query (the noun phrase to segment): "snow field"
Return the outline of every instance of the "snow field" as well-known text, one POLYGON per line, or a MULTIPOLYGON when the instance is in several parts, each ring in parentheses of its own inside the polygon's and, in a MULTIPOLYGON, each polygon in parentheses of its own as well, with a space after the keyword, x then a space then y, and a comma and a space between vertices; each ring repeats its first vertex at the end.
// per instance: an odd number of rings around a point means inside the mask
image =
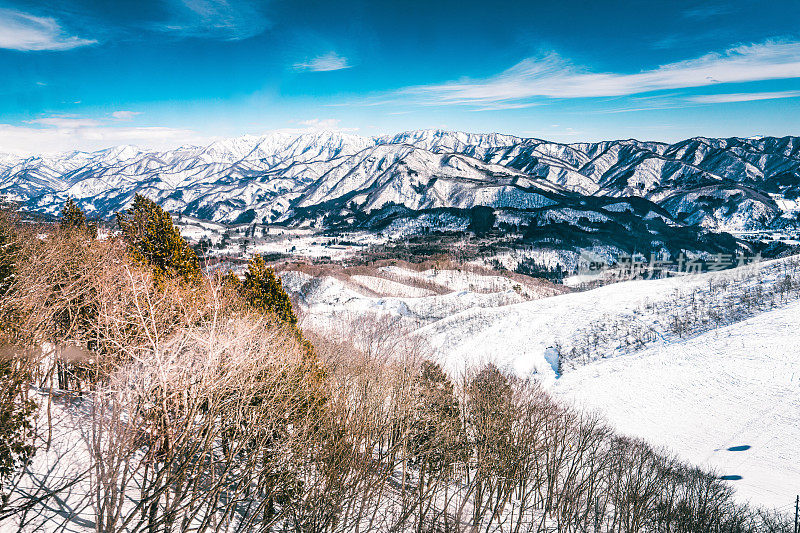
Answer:
MULTIPOLYGON (((452 375, 491 362, 518 375, 538 379, 560 397, 584 409, 598 411, 620 432, 644 439, 693 464, 714 469, 732 483, 740 500, 773 507, 785 505, 800 484, 800 354, 796 341, 800 317, 800 301, 788 299, 732 315, 734 323, 700 323, 681 337, 670 332, 669 313, 689 312, 699 302, 733 301, 752 289, 775 287, 792 268, 794 257, 726 271, 655 280, 626 281, 590 290, 525 301, 513 290, 483 293, 468 291, 426 297, 369 297, 348 288, 344 282, 327 276, 305 295, 306 324, 332 325, 370 315, 399 317, 431 346, 437 359, 452 375), (610 344, 598 359, 571 363, 559 376, 556 351, 584 341, 593 324, 629 324, 653 334, 646 344, 626 348, 610 344)), ((471 283, 468 275, 445 271, 405 272, 395 267, 385 267, 385 272, 452 284, 471 283)), ((498 287, 493 280, 481 280, 482 288, 498 287)), ((299 283, 286 283, 300 290, 299 283)))
POLYGON ((800 351, 797 346, 797 329, 800 324, 800 301, 766 312, 736 324, 710 331, 685 341, 655 346, 631 355, 594 362, 566 373, 553 384, 552 390, 556 395, 585 409, 599 411, 619 431, 667 449, 690 463, 714 470, 731 481, 740 499, 754 504, 779 507, 791 502, 800 486, 800 388, 800 351))

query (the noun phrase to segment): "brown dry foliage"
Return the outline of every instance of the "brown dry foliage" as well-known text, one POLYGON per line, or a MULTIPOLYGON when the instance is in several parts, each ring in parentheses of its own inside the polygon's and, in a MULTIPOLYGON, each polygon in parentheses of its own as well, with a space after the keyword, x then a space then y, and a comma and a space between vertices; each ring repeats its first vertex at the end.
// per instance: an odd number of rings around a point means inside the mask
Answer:
MULTIPOLYGON (((76 416, 88 474, 79 484, 90 502, 86 510, 96 531, 265 531, 326 532, 374 531, 601 532, 789 531, 784 518, 735 504, 730 487, 711 474, 693 469, 640 442, 618 437, 600 420, 557 404, 535 383, 517 379, 493 367, 475 370, 453 383, 423 362, 429 355, 425 345, 390 320, 361 320, 313 341, 318 360, 309 361, 307 348, 294 330, 274 318, 250 311, 217 277, 190 288, 176 280, 155 284, 149 271, 135 266, 117 240, 99 241, 57 230, 40 239, 33 230, 21 240, 23 256, 11 291, 0 303, 1 316, 14 318, 5 331, 12 345, 43 348, 34 373, 37 382, 55 389, 54 375, 63 389, 81 393, 76 416), (439 425, 435 413, 447 414, 439 425)), ((71 528, 76 517, 53 513, 49 526, 71 528)))

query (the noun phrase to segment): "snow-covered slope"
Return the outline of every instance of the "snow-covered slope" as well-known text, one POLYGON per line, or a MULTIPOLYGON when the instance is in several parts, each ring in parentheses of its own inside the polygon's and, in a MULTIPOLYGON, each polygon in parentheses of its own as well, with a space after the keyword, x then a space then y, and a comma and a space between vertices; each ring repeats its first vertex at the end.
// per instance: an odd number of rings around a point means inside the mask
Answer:
POLYGON ((353 202, 364 212, 370 212, 388 204, 402 205, 413 210, 429 209, 442 207, 468 209, 477 205, 496 207, 540 207, 556 204, 535 189, 562 194, 563 189, 543 180, 532 179, 526 174, 497 165, 483 163, 479 160, 459 154, 438 154, 406 144, 398 145, 393 144, 375 146, 352 156, 323 176, 304 192, 303 196, 296 204, 296 208, 306 208, 332 202, 342 205, 353 202))
POLYGON ((451 287, 454 291, 443 295, 368 296, 346 281, 329 276, 318 279, 295 271, 283 273, 286 286, 301 297, 307 326, 333 327, 370 316, 394 316, 430 344, 437 359, 453 375, 489 362, 522 376, 540 380, 556 394, 607 417, 614 427, 667 449, 692 463, 713 467, 733 482, 741 499, 770 506, 785 506, 800 480, 800 358, 795 333, 800 322, 800 286, 796 281, 800 263, 796 256, 720 272, 663 279, 621 282, 589 291, 552 295, 541 293, 522 298, 503 281, 485 275, 472 279, 454 270, 416 272, 392 267, 381 269, 397 277, 430 281, 451 287), (599 348, 570 359, 570 348, 588 343, 599 348), (561 356, 562 374, 556 374, 561 356))
POLYGON ((438 351, 444 364, 454 371, 477 362, 489 361, 525 377, 535 374, 549 382, 557 376, 546 357, 549 349, 554 348, 560 353, 565 372, 589 361, 628 353, 655 343, 679 343, 684 337, 740 320, 764 310, 790 297, 784 287, 795 287, 800 264, 795 257, 754 264, 729 270, 652 280, 637 280, 611 284, 592 290, 561 295, 487 310, 469 308, 426 326, 420 331, 438 351))
POLYGON ((324 329, 331 325, 359 317, 392 316, 401 320, 407 328, 416 329, 456 315, 464 310, 493 308, 552 296, 566 291, 563 287, 531 278, 507 276, 469 269, 432 269, 420 271, 397 266, 386 266, 349 276, 346 270, 313 275, 289 267, 280 273, 285 288, 302 307, 306 322, 303 327, 324 329))
POLYGON ((733 483, 739 498, 759 505, 783 507, 791 503, 800 485, 800 387, 800 355, 797 348, 797 328, 800 321, 800 302, 795 302, 785 307, 767 312, 733 325, 713 330, 684 342, 655 346, 633 355, 598 361, 564 374, 552 388, 556 394, 584 408, 601 412, 619 432, 644 439, 651 444, 666 448, 692 464, 713 469, 733 483))
POLYGON ((289 220, 295 207, 338 206, 353 201, 368 211, 389 202, 411 207, 436 206, 456 207, 498 204, 538 205, 537 190, 526 191, 526 183, 548 183, 560 189, 584 195, 609 196, 640 196, 662 204, 674 215, 710 228, 746 229, 764 227, 782 213, 774 199, 795 198, 800 191, 800 138, 720 139, 693 138, 674 144, 628 140, 565 144, 505 135, 423 130, 382 137, 365 137, 338 132, 318 132, 299 135, 279 133, 222 140, 203 147, 185 147, 163 153, 122 146, 91 153, 73 152, 51 156, 20 158, 0 154, 0 192, 36 211, 58 214, 67 196, 75 198, 93 216, 106 217, 127 206, 136 192, 144 193, 171 210, 216 221, 289 220), (725 203, 738 194, 745 194, 748 203, 735 209, 708 208, 708 204, 725 203), (704 206, 693 210, 691 199, 701 195, 707 199, 704 206), (459 187, 452 187, 454 176, 460 180, 459 187))
POLYGON ((659 203, 680 220, 689 224, 695 224, 715 230, 728 231, 752 230, 766 227, 782 212, 767 195, 745 186, 733 187, 728 185, 712 185, 699 187, 686 191, 671 192, 659 203))

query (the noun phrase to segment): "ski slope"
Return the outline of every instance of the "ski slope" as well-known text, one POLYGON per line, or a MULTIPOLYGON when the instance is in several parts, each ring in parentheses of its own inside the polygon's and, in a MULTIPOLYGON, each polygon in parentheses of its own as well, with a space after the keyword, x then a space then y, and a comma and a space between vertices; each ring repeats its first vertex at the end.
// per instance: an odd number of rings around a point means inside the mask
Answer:
MULTIPOLYGON (((651 338, 667 342, 680 339, 670 329, 674 314, 690 313, 693 307, 704 302, 726 316, 739 313, 737 297, 758 287, 765 289, 777 287, 787 274, 796 276, 800 264, 794 259, 781 259, 719 272, 651 280, 628 281, 604 286, 593 290, 566 294, 487 309, 468 308, 421 328, 418 333, 427 338, 439 355, 440 362, 452 372, 489 361, 523 377, 535 376, 550 384, 558 374, 544 355, 554 348, 567 355, 572 347, 586 343, 589 336, 598 331, 611 335, 615 329, 627 329, 633 334, 644 332, 651 338), (732 300, 733 308, 724 307, 732 300)), ((610 357, 630 351, 630 347, 622 346, 612 338, 599 342, 600 350, 588 357, 610 357)), ((566 368, 581 363, 573 359, 566 368)), ((707 330, 717 325, 709 322, 707 330)))
POLYGON ((800 324, 800 301, 733 325, 713 330, 686 341, 657 345, 634 354, 598 361, 566 373, 553 384, 552 391, 558 396, 586 409, 600 411, 619 432, 644 439, 655 446, 661 446, 693 464, 710 468, 731 480, 740 499, 762 505, 781 507, 791 504, 800 487, 800 348, 797 341, 800 324))
POLYGON ((800 360, 797 331, 800 326, 800 302, 791 299, 768 311, 755 310, 750 318, 680 337, 670 332, 669 313, 688 310, 694 302, 706 298, 712 284, 726 283, 724 299, 754 287, 773 287, 788 273, 795 277, 798 265, 791 257, 727 271, 656 280, 627 281, 590 290, 518 302, 513 291, 483 294, 467 291, 427 297, 369 297, 344 288, 342 282, 326 277, 307 295, 306 324, 335 322, 338 314, 351 320, 373 313, 416 319, 407 323, 418 325, 415 333, 428 341, 440 363, 453 375, 490 362, 516 374, 537 379, 559 397, 583 409, 598 411, 620 432, 643 439, 692 464, 711 468, 729 479, 741 500, 772 507, 788 505, 800 488, 800 360), (611 349, 586 364, 569 365, 559 376, 553 348, 581 342, 591 324, 637 324, 653 333, 652 340, 639 349, 611 349))

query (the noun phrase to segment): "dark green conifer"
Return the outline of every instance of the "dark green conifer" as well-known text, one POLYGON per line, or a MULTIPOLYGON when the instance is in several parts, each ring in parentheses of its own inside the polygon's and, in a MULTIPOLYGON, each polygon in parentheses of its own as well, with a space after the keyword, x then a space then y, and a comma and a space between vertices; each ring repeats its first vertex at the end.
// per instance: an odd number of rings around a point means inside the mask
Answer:
POLYGON ((421 472, 438 472, 451 466, 457 461, 464 458, 465 449, 462 437, 462 427, 458 402, 455 396, 453 384, 438 364, 430 361, 424 361, 414 383, 413 417, 411 427, 411 454, 421 467, 421 472))
MULTIPOLYGON (((15 218, 13 214, 3 209, 0 209, 0 297, 4 296, 8 291, 13 283, 16 266, 20 250, 19 244, 14 236, 16 232, 14 225, 15 218)), ((0 323, 0 333, 2 330, 2 323, 0 323)))
POLYGON ((60 227, 64 229, 80 231, 86 234, 92 238, 96 238, 97 234, 97 225, 89 223, 85 214, 72 198, 68 198, 62 210, 61 215, 60 227))
POLYGON ((4 496, 4 482, 20 467, 28 463, 35 450, 33 444, 34 429, 33 418, 36 407, 36 403, 27 396, 30 385, 30 379, 26 370, 19 365, 17 361, 5 357, 0 360, 0 499, 4 496))
POLYGON ((62 210, 60 224, 62 228, 76 229, 79 230, 87 230, 87 220, 84 213, 72 198, 68 198, 62 210))
POLYGON ((268 267, 260 255, 256 255, 250 262, 242 286, 242 295, 251 307, 262 312, 269 312, 274 314, 281 320, 294 326, 297 322, 297 318, 293 310, 291 300, 283 288, 280 280, 275 274, 274 270, 268 267))
MULTIPOLYGON (((17 470, 20 466, 27 464, 34 452, 33 441, 34 426, 32 420, 37 405, 28 397, 30 387, 30 374, 24 362, 14 351, 14 344, 9 342, 13 337, 14 317, 0 312, 0 499, 6 495, 4 484, 17 470)), ((20 254, 20 247, 17 236, 16 215, 0 206, 0 298, 6 297, 13 286, 20 254)), ((0 500, 0 509, 4 506, 0 500)))
POLYGON ((243 293, 243 285, 241 280, 233 271, 229 270, 224 274, 218 274, 221 284, 224 288, 233 292, 240 295, 243 293))
POLYGON ((139 262, 152 266, 157 278, 162 280, 168 277, 179 276, 188 283, 198 283, 202 277, 198 259, 195 253, 182 237, 173 223, 171 215, 155 203, 141 195, 137 194, 132 207, 125 213, 117 213, 117 220, 131 256, 139 262))

